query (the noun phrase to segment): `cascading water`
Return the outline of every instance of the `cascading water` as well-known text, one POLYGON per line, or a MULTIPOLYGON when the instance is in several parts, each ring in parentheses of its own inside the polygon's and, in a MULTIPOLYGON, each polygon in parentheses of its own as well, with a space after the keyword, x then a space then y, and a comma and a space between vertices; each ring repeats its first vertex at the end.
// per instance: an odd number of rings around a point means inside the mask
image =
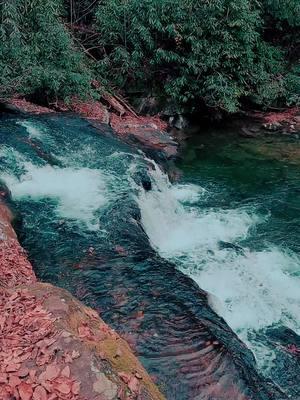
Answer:
POLYGON ((141 221, 152 244, 162 256, 173 262, 185 273, 192 277, 200 287, 213 295, 210 303, 218 314, 222 316, 243 341, 248 343, 256 356, 260 366, 265 369, 274 356, 265 348, 263 352, 261 345, 255 338, 247 335, 278 324, 288 327, 300 334, 300 277, 294 274, 300 271, 300 259, 296 254, 270 244, 263 250, 257 252, 239 244, 255 233, 255 226, 260 223, 267 223, 268 218, 260 216, 253 207, 248 206, 234 209, 211 208, 201 206, 201 200, 215 195, 212 191, 208 191, 196 185, 171 185, 167 176, 156 166, 150 173, 153 189, 147 192, 141 189, 137 200, 141 211, 141 221))
MULTIPOLYGON (((198 179, 189 179, 189 173, 181 183, 172 185, 156 164, 130 146, 113 137, 107 127, 100 132, 78 117, 53 115, 28 119, 5 116, 0 127, 0 152, 1 162, 0 177, 12 193, 12 206, 22 216, 22 225, 18 227, 18 234, 29 255, 39 279, 64 287, 91 306, 128 341, 168 398, 174 400, 253 400, 286 399, 285 394, 257 373, 255 362, 251 353, 226 324, 212 309, 216 310, 254 351, 262 369, 275 358, 290 362, 278 349, 284 349, 282 338, 286 333, 277 331, 267 335, 265 327, 283 325, 297 332, 298 327, 299 295, 297 290, 299 267, 297 252, 284 250, 276 241, 273 245, 265 244, 263 237, 272 217, 268 208, 262 208, 257 201, 246 201, 249 189, 237 200, 235 192, 229 199, 224 185, 220 185, 215 177, 201 185, 198 179)), ((292 384, 282 385, 284 373, 277 368, 268 375, 288 392, 292 384)), ((297 393, 300 385, 294 385, 289 393, 297 393)), ((283 233, 277 228, 278 236, 274 239, 282 238, 283 233)))

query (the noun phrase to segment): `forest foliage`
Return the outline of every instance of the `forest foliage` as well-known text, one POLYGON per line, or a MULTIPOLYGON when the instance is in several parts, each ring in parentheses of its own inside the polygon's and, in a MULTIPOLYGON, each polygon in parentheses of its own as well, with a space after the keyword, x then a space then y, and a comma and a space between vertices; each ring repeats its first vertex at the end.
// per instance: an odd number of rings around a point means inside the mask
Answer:
POLYGON ((67 100, 74 95, 83 97, 99 95, 92 82, 98 81, 109 90, 118 91, 124 94, 137 93, 141 96, 150 95, 172 100, 177 106, 196 110, 200 106, 234 112, 244 107, 280 107, 300 103, 300 4, 299 0, 102 0, 0 0, 0 98, 6 98, 18 94, 49 102, 61 99, 67 100))

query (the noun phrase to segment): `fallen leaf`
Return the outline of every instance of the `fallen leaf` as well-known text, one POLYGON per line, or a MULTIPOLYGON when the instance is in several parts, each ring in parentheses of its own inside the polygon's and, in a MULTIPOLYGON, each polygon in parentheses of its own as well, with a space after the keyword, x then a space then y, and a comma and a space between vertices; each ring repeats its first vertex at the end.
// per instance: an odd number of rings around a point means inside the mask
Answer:
POLYGON ((66 377, 69 378, 70 376, 70 368, 71 367, 67 366, 61 371, 61 375, 66 377))
POLYGON ((128 385, 128 386, 132 393, 137 394, 139 391, 139 385, 140 387, 138 379, 135 377, 131 377, 129 382, 128 385))
POLYGON ((33 400, 47 400, 47 393, 43 386, 37 386, 34 391, 33 396, 33 400))
POLYGON ((121 373, 118 373, 119 377, 126 383, 128 383, 130 381, 131 377, 129 374, 123 372, 119 372, 121 373))
POLYGON ((19 377, 12 375, 9 378, 9 385, 14 388, 22 383, 21 382, 21 381, 19 377))
POLYGON ((12 364, 14 363, 10 364, 6 367, 6 372, 15 372, 19 370, 21 366, 21 364, 12 364))
POLYGON ((75 381, 74 383, 73 381, 72 388, 72 393, 76 395, 79 394, 80 390, 80 387, 81 383, 77 381, 75 381))
POLYGON ((28 384, 24 382, 22 382, 18 387, 18 389, 20 397, 21 400, 30 400, 32 399, 33 391, 31 385, 28 384))
POLYGON ((17 376, 22 377, 22 378, 27 376, 29 373, 29 372, 28 368, 22 367, 24 368, 22 368, 17 372, 17 376))
POLYGON ((57 364, 51 364, 46 367, 45 375, 45 379, 51 381, 59 376, 60 372, 60 369, 57 364))
POLYGON ((64 394, 69 394, 71 391, 72 387, 69 383, 65 382, 61 382, 57 383, 55 381, 54 385, 55 389, 64 394))

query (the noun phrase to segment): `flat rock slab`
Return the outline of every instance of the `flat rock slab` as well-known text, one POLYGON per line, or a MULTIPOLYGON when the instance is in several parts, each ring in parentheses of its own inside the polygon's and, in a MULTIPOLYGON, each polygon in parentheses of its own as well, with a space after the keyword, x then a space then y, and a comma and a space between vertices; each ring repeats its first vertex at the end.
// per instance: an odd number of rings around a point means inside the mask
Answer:
POLYGON ((2 289, 0 295, 0 400, 54 400, 58 399, 79 400, 123 400, 127 399, 154 400, 164 399, 144 369, 132 353, 128 345, 107 325, 100 319, 96 312, 80 303, 66 291, 48 284, 36 283, 28 287, 24 286, 16 289, 2 289))
POLYGON ((64 290, 45 283, 38 283, 31 265, 17 239, 11 224, 12 214, 2 201, 0 207, 0 400, 124 400, 128 399, 149 400, 163 400, 164 398, 147 373, 136 358, 127 344, 118 334, 102 321, 98 314, 75 299, 71 294, 64 290))

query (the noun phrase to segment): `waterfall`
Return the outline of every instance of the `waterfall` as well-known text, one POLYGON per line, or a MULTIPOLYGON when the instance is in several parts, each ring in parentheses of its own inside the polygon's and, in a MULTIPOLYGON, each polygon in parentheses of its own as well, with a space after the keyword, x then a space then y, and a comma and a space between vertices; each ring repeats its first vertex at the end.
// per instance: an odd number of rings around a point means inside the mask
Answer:
POLYGON ((267 355, 267 349, 262 350, 260 345, 255 341, 251 341, 248 334, 279 324, 289 327, 295 331, 300 332, 299 316, 300 312, 300 280, 294 272, 300 270, 300 259, 291 252, 269 244, 265 249, 259 251, 243 247, 241 243, 255 232, 255 227, 264 220, 253 207, 232 209, 210 208, 202 205, 202 200, 215 195, 196 185, 172 185, 156 164, 149 173, 152 181, 152 191, 146 191, 141 188, 137 200, 141 211, 142 223, 152 245, 161 256, 175 263, 179 269, 194 279, 200 287, 213 295, 211 302, 217 313, 223 317, 231 327, 253 350, 260 364, 264 365, 271 354, 267 355))

